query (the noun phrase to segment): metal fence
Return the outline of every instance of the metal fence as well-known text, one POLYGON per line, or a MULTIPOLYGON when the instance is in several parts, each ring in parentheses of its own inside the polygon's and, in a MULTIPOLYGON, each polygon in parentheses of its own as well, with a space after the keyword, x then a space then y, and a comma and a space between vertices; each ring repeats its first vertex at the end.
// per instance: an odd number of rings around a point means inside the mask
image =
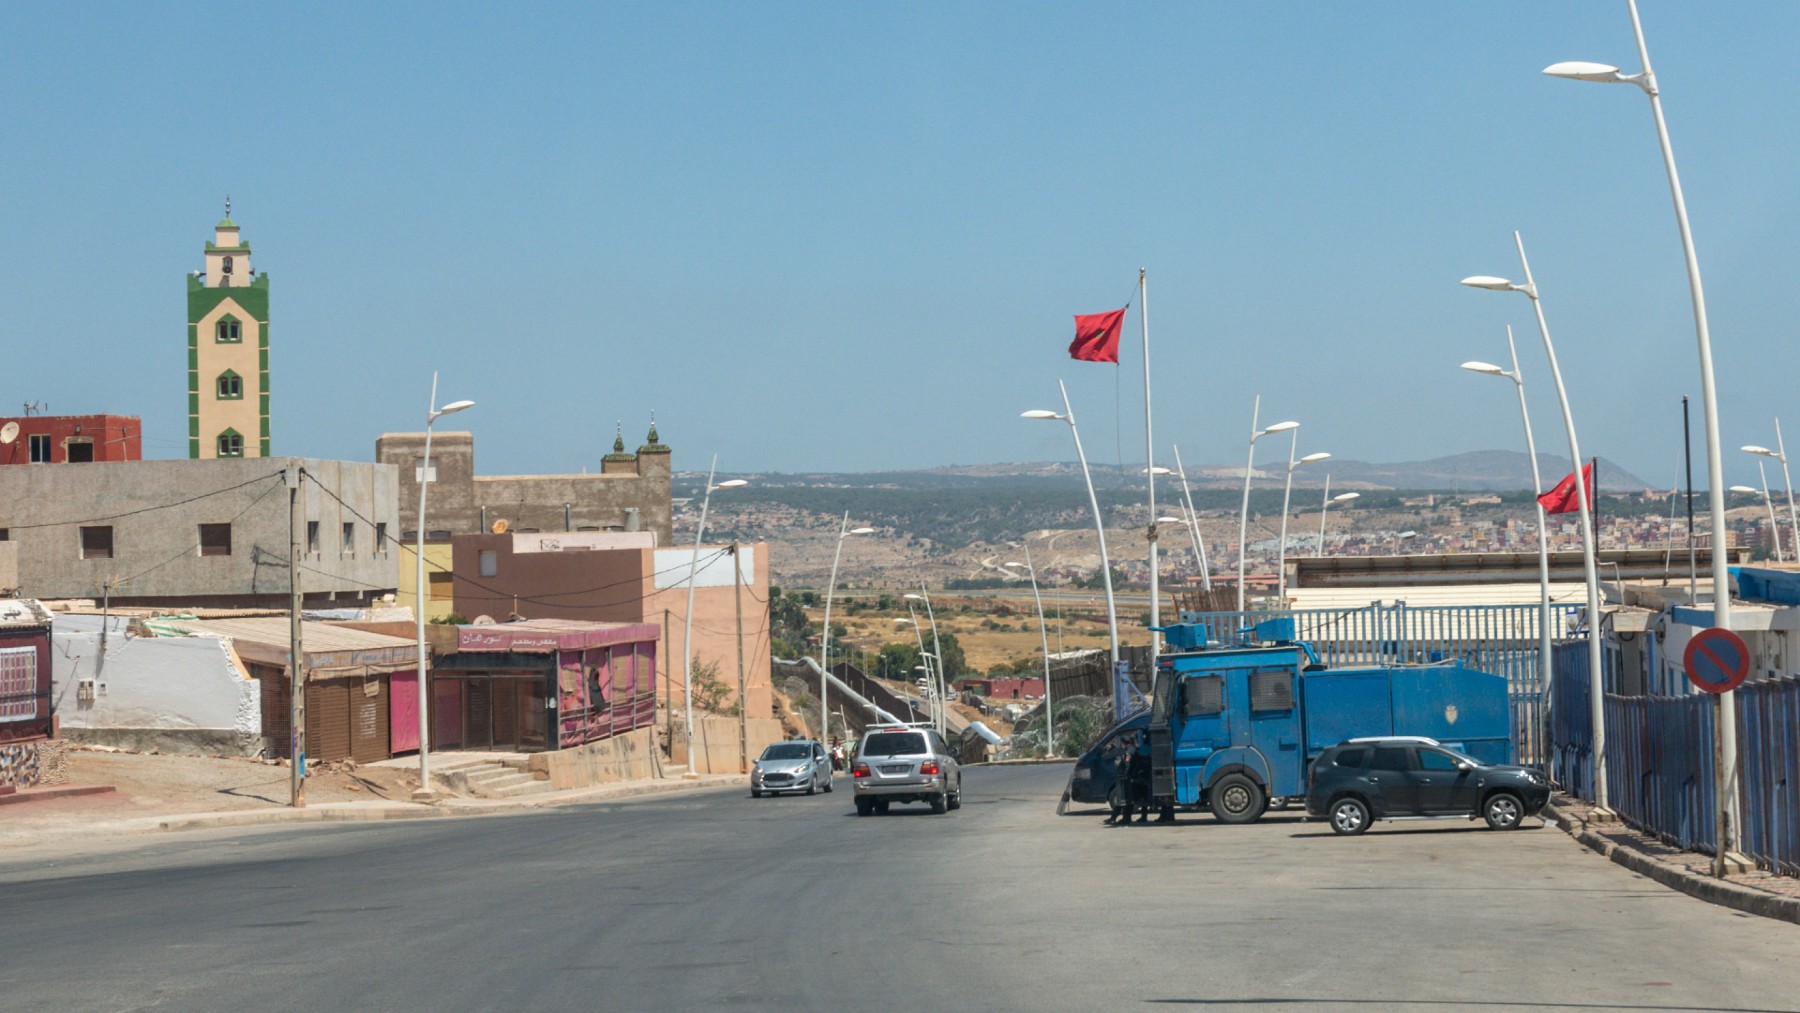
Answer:
POLYGON ((1789 677, 1746 684, 1737 691, 1741 788, 1740 803, 1742 825, 1738 848, 1770 871, 1800 877, 1800 678, 1789 677))
MULTIPOLYGON (((1699 694, 1624 696, 1608 692, 1603 703, 1606 726, 1608 804, 1629 823, 1677 847, 1711 852, 1716 845, 1713 749, 1713 699, 1699 694)), ((1737 848, 1764 868, 1784 875, 1800 875, 1800 678, 1790 677, 1749 682, 1737 691, 1740 822, 1737 848)), ((1590 687, 1586 642, 1578 640, 1556 645, 1552 738, 1552 778, 1565 789, 1582 798, 1593 799, 1590 687)), ((1615 660, 1609 654, 1609 686, 1615 660)))
MULTIPOLYGON (((1541 607, 1534 605, 1409 606, 1405 602, 1377 603, 1354 609, 1310 609, 1199 614, 1197 621, 1207 624, 1214 639, 1229 640, 1235 632, 1274 618, 1293 618, 1299 639, 1310 644, 1328 667, 1345 667, 1426 664, 1457 660, 1472 669, 1504 676, 1508 683, 1514 753, 1520 763, 1543 765, 1547 759, 1543 741, 1544 705, 1540 631, 1541 607)), ((1583 608, 1578 605, 1552 605, 1550 622, 1552 637, 1568 629, 1583 608)))

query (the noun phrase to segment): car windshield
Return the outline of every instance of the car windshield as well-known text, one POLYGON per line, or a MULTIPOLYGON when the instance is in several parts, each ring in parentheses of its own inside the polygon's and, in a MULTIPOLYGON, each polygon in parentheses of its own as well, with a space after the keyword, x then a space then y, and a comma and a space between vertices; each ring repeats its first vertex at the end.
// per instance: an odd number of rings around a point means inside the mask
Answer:
POLYGON ((901 733, 877 734, 867 738, 863 744, 860 755, 882 757, 918 754, 927 752, 923 734, 915 732, 901 733))
POLYGON ((1482 761, 1454 749, 1440 746, 1438 750, 1448 755, 1459 762, 1465 762, 1475 766, 1480 766, 1484 765, 1482 761))
POLYGON ((784 760, 805 759, 809 757, 811 752, 810 746, 805 743, 779 743, 768 746, 759 759, 766 760, 784 760))

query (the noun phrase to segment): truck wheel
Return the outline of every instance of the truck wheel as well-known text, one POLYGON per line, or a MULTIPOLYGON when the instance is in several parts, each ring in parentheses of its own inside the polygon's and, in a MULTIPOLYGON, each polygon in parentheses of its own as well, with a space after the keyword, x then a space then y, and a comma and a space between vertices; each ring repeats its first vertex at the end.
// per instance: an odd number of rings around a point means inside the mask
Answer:
POLYGON ((1490 796, 1483 804, 1482 814, 1489 827, 1495 830, 1511 830, 1519 827, 1524 816, 1524 806, 1520 799, 1511 792, 1501 791, 1490 796))
POLYGON ((1357 835, 1365 832, 1371 822, 1369 808, 1360 799, 1353 797, 1345 797, 1334 802, 1329 809, 1329 821, 1334 833, 1342 835, 1357 835))
POLYGON ((1258 820, 1266 807, 1267 800, 1260 786, 1253 780, 1241 773, 1233 773, 1224 776, 1214 783, 1209 793, 1210 807, 1215 817, 1221 822, 1233 824, 1246 824, 1258 820))

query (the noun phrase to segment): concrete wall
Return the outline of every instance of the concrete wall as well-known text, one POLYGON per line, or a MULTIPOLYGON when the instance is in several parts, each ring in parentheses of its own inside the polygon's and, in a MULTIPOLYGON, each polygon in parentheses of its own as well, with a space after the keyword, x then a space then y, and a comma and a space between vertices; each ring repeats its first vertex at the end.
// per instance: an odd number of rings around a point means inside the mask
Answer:
MULTIPOLYGON (((730 706, 737 702, 737 618, 731 559, 720 552, 729 546, 701 546, 701 563, 695 579, 693 641, 695 671, 712 662, 718 679, 726 684, 725 705, 730 706)), ((769 717, 773 711, 770 668, 771 656, 767 612, 769 575, 767 542, 743 546, 739 564, 743 583, 742 595, 746 681, 749 715, 754 718, 769 717)), ((642 621, 661 625, 667 609, 671 641, 666 654, 673 705, 684 709, 686 700, 682 651, 687 603, 688 565, 694 556, 692 546, 681 549, 657 549, 650 564, 651 588, 644 602, 642 621)))
POLYGON ((695 739, 691 753, 678 731, 672 750, 674 764, 690 763, 695 773, 740 773, 740 756, 752 763, 769 744, 783 740, 785 736, 779 720, 772 718, 753 718, 748 720, 748 747, 740 753, 740 721, 733 717, 714 716, 695 719, 695 739))
POLYGON ((635 731, 573 748, 530 754, 528 767, 533 773, 546 776, 556 790, 629 780, 640 780, 658 776, 661 770, 654 728, 643 728, 635 731))
POLYGON ((378 551, 371 522, 385 523, 390 541, 398 529, 395 468, 375 464, 291 458, 116 462, 97 467, 0 467, 0 525, 18 545, 20 591, 38 598, 97 598, 103 580, 129 575, 133 579, 113 593, 117 604, 285 606, 288 599, 288 494, 280 476, 286 465, 298 464, 317 480, 305 483, 301 500, 304 521, 319 523, 319 551, 304 554, 303 584, 309 601, 364 602, 395 589, 395 550, 378 551), (230 555, 200 556, 198 524, 230 523, 230 555), (81 529, 83 521, 112 530, 111 558, 83 558, 81 529), (353 550, 342 551, 343 523, 355 524, 353 550), (349 505, 345 507, 321 488, 321 484, 349 505))
MULTIPOLYGON (((632 461, 607 459, 587 474, 520 476, 477 476, 474 469, 472 435, 465 432, 433 432, 431 454, 436 477, 428 497, 428 530, 461 534, 489 533, 495 521, 506 520, 511 530, 548 532, 627 529, 634 522, 639 530, 655 532, 659 545, 671 544, 671 461, 666 446, 647 444, 634 455, 611 455, 632 461), (635 519, 628 514, 629 507, 637 511, 635 519)), ((377 438, 376 461, 398 466, 402 530, 416 530, 417 468, 423 456, 424 433, 389 433, 377 438)))
POLYGON ((0 597, 13 597, 19 585, 18 558, 18 544, 8 540, 0 540, 0 597))
POLYGON ((127 636, 125 621, 113 616, 108 622, 105 653, 101 651, 101 617, 58 615, 52 633, 52 700, 63 737, 73 741, 161 751, 255 755, 262 749, 260 682, 251 678, 225 641, 213 637, 165 638, 127 636), (96 684, 93 699, 82 699, 79 686, 90 678, 96 684))

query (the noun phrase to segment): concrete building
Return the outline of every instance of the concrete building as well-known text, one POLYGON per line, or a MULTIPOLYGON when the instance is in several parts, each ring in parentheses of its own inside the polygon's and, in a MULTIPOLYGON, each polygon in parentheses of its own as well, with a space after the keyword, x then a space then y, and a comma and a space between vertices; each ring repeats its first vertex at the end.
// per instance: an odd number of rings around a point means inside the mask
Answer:
POLYGON ((283 478, 289 466, 301 468, 302 585, 307 605, 367 605, 395 591, 396 562, 392 536, 398 525, 395 468, 377 464, 293 458, 117 462, 104 468, 0 468, 0 538, 16 543, 19 588, 37 598, 97 598, 110 586, 113 604, 284 608, 288 605, 289 493, 283 478))
MULTIPOLYGON (((433 486, 428 502, 428 539, 491 532, 498 521, 505 521, 507 529, 519 533, 644 531, 654 533, 657 545, 671 545, 671 454, 652 423, 645 443, 634 452, 626 452, 622 435, 616 435, 612 451, 603 457, 597 474, 482 476, 476 475, 472 434, 465 432, 435 432, 432 437, 433 486)), ((400 520, 403 536, 411 541, 417 529, 418 472, 423 460, 424 433, 393 433, 377 438, 376 461, 397 466, 400 482, 400 520)))
POLYGON ((215 226, 215 239, 205 244, 204 269, 188 276, 188 381, 189 459, 265 457, 270 455, 269 316, 268 276, 257 274, 250 261, 251 251, 230 215, 228 200, 225 218, 215 226))
POLYGON ((141 423, 136 416, 98 414, 94 415, 62 416, 32 415, 0 418, 0 465, 36 463, 47 464, 128 461, 141 460, 141 423))
MULTIPOLYGON (((694 561, 694 548, 657 548, 649 532, 521 533, 452 537, 455 611, 469 618, 573 619, 609 623, 647 623, 670 632, 659 653, 673 706, 685 709, 682 656, 690 564, 694 561)), ((695 578, 693 645, 698 701, 713 696, 724 707, 737 701, 737 595, 729 546, 701 546, 695 578), (699 682, 701 670, 710 671, 719 686, 708 687, 699 682)), ((771 708, 767 543, 741 545, 737 566, 741 575, 746 685, 750 715, 767 716, 771 708)))

